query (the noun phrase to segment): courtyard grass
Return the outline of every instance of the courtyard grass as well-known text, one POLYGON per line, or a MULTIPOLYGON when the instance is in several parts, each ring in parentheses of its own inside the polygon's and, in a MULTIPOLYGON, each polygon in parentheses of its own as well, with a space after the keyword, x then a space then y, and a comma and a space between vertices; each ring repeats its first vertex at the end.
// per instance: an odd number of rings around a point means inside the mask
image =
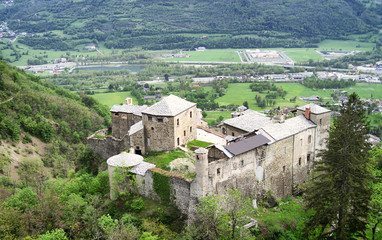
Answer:
POLYGON ((191 147, 199 147, 204 148, 213 144, 214 143, 197 140, 194 140, 187 143, 187 148, 191 149, 191 147))
POLYGON ((180 150, 175 150, 173 151, 168 151, 170 152, 163 151, 157 152, 149 151, 146 153, 147 155, 144 159, 145 162, 148 162, 156 165, 156 167, 167 171, 171 171, 169 166, 170 162, 176 159, 180 158, 184 158, 186 157, 186 153, 180 150))

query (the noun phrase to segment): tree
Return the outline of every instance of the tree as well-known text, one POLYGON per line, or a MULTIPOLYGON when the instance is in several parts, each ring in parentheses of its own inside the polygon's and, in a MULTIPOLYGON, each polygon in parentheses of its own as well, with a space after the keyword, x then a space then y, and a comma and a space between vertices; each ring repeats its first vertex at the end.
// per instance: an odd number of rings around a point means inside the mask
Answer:
POLYGON ((248 198, 247 198, 239 191, 235 189, 228 189, 227 196, 217 196, 211 195, 201 199, 196 212, 196 218, 191 226, 187 230, 185 233, 185 239, 251 239, 251 237, 248 229, 244 228, 244 226, 248 221, 247 215, 253 215, 253 209, 248 198))
POLYGON ((334 120, 334 125, 330 129, 327 149, 320 153, 321 159, 317 164, 313 173, 313 177, 306 193, 307 208, 314 210, 314 213, 307 223, 306 232, 308 234, 315 230, 319 230, 320 237, 328 237, 338 239, 353 239, 357 237, 365 237, 365 233, 369 209, 369 204, 371 196, 371 186, 370 181, 372 177, 371 173, 368 168, 369 164, 368 151, 370 147, 366 140, 366 135, 368 132, 366 114, 362 103, 357 95, 354 93, 349 96, 349 101, 340 108, 340 116, 334 120))

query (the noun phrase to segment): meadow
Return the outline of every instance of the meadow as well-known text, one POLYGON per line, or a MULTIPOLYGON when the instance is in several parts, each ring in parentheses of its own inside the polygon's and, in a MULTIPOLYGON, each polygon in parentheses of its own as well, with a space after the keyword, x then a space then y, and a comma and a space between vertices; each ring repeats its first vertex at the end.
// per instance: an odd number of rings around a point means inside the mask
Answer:
MULTIPOLYGON (((301 101, 298 97, 308 97, 313 95, 317 95, 325 101, 330 101, 330 97, 334 90, 330 89, 325 90, 319 89, 314 90, 306 87, 298 83, 276 83, 275 85, 288 92, 284 99, 280 98, 276 99, 276 103, 274 107, 268 107, 264 109, 257 106, 255 96, 260 94, 264 97, 267 93, 252 92, 249 87, 250 83, 233 83, 229 84, 225 95, 216 99, 216 102, 221 106, 233 104, 241 106, 247 100, 250 109, 262 112, 265 110, 276 107, 293 107, 305 105, 308 102, 301 101), (295 97, 297 97, 295 102, 289 100, 295 97)), ((113 92, 109 93, 104 89, 100 90, 95 90, 96 94, 91 96, 111 108, 115 104, 120 104, 124 103, 126 97, 133 97, 133 104, 137 104, 137 100, 128 92, 113 92)), ((350 93, 355 92, 362 98, 366 99, 371 98, 382 98, 382 84, 375 84, 357 83, 356 86, 342 89, 350 93)), ((209 124, 217 119, 221 116, 225 119, 231 118, 231 111, 206 111, 207 115, 205 119, 209 124)), ((212 87, 204 87, 204 90, 211 91, 212 87)), ((178 94, 174 92, 173 94, 178 94)))
MULTIPOLYGON (((273 50, 282 51, 294 61, 300 63, 309 61, 311 59, 316 61, 319 60, 323 60, 322 56, 316 52, 321 50, 342 51, 366 51, 371 50, 375 47, 375 43, 364 42, 348 40, 324 40, 318 44, 318 48, 266 48, 260 50, 273 50)), ((165 61, 180 61, 178 62, 187 61, 215 62, 240 62, 239 55, 238 57, 237 51, 242 51, 245 49, 208 49, 204 51, 183 51, 182 53, 190 55, 190 58, 173 58, 165 59, 165 61)))
POLYGON ((112 92, 110 93, 97 93, 91 96, 97 100, 101 103, 111 108, 114 105, 118 104, 122 104, 126 101, 124 100, 128 97, 131 97, 133 100, 133 104, 137 104, 137 99, 130 94, 130 92, 112 92))

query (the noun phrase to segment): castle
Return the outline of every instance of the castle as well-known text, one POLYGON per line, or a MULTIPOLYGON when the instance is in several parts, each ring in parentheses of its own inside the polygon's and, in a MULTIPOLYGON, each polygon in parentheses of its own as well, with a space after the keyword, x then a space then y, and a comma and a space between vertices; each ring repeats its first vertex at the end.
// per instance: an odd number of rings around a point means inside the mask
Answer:
POLYGON ((195 150, 195 176, 192 180, 184 178, 157 168, 152 164, 144 162, 144 158, 132 153, 143 154, 147 151, 157 151, 172 150, 192 140, 197 138, 197 125, 198 121, 196 105, 172 94, 150 107, 129 105, 115 106, 111 109, 112 115, 112 136, 101 138, 95 137, 100 131, 91 136, 88 141, 95 151, 108 158, 109 173, 112 191, 111 197, 115 199, 118 189, 112 179, 113 171, 116 167, 128 167, 130 172, 136 175, 138 188, 134 189, 144 196, 159 201, 163 201, 155 188, 155 174, 162 174, 168 177, 170 201, 174 204, 184 213, 192 217, 199 199, 211 194, 224 195, 227 189, 236 188, 254 199, 270 190, 276 198, 281 198, 291 196, 300 184, 306 180, 317 158, 317 154, 319 150, 326 148, 325 140, 328 136, 328 131, 330 124, 331 111, 314 104, 309 104, 296 109, 294 117, 287 119, 283 110, 276 111, 276 115, 272 118, 252 110, 247 110, 238 114, 232 114, 233 118, 223 121, 220 125, 220 129, 228 141, 227 145, 214 144, 208 147, 195 150), (112 148, 116 152, 103 151, 108 148, 112 148), (130 153, 119 153, 130 148, 130 153))

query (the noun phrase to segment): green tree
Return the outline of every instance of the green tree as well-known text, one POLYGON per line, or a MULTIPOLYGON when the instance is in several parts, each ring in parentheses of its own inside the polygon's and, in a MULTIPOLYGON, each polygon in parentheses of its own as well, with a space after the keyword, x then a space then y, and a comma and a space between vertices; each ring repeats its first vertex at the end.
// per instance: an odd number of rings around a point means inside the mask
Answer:
POLYGON ((320 155, 322 159, 317 163, 310 186, 307 189, 306 199, 307 201, 307 208, 315 210, 306 227, 307 235, 316 229, 319 230, 321 237, 328 237, 338 239, 353 239, 359 237, 365 237, 365 232, 367 223, 371 193, 371 186, 370 181, 372 177, 371 173, 368 167, 369 163, 368 151, 370 147, 366 140, 366 135, 368 132, 366 114, 362 103, 357 95, 354 93, 349 96, 349 101, 340 108, 340 116, 334 120, 334 123, 330 130, 327 149, 322 151, 320 155))

